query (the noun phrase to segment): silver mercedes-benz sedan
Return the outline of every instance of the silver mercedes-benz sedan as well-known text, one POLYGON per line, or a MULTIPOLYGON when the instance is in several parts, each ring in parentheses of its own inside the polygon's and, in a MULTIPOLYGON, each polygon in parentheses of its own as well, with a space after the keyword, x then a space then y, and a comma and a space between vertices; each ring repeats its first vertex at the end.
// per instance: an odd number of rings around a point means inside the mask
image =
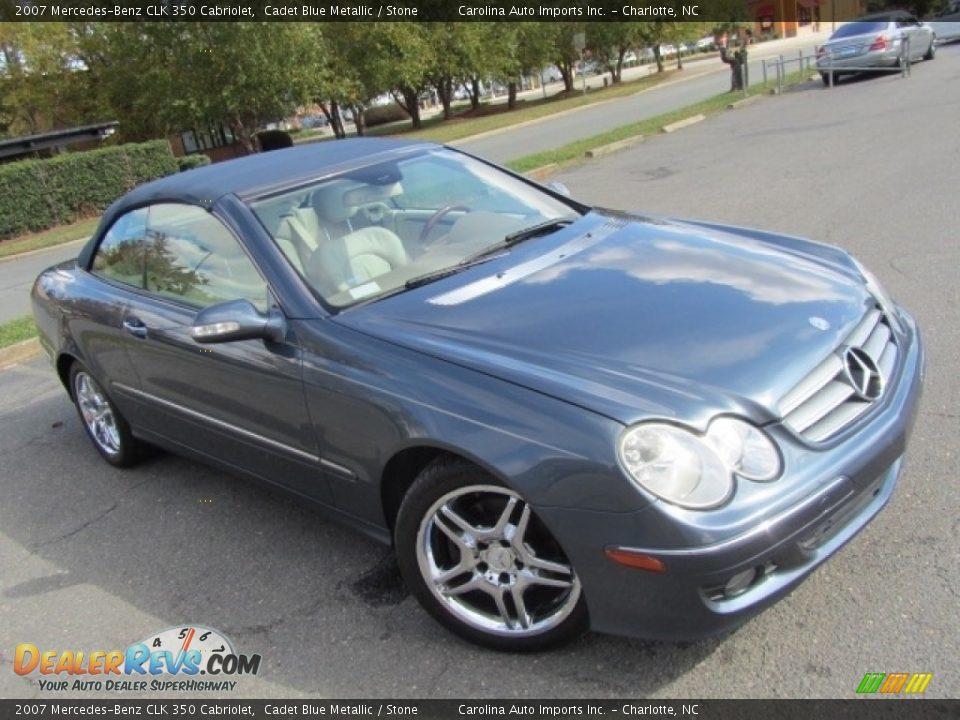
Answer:
POLYGON ((824 84, 830 84, 830 74, 836 80, 839 76, 875 69, 900 68, 908 55, 911 62, 920 59, 933 60, 936 52, 935 34, 931 28, 908 13, 897 12, 865 16, 838 28, 817 52, 817 67, 824 84))

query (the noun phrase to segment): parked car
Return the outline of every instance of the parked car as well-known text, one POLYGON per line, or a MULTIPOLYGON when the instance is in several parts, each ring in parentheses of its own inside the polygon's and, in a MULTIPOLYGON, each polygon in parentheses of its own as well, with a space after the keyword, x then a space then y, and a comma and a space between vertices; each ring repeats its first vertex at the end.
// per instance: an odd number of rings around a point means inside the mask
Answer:
POLYGON ((865 16, 855 21, 847 23, 837 29, 817 52, 817 66, 824 84, 829 84, 831 73, 836 79, 842 75, 874 69, 897 68, 904 62, 905 48, 909 47, 910 62, 922 58, 928 60, 934 59, 936 51, 935 37, 932 29, 904 11, 865 16))
POLYGON ((561 71, 553 64, 542 69, 541 74, 544 83, 549 83, 561 81, 563 78, 561 71))
POLYGON ((954 2, 935 17, 927 23, 936 36, 938 42, 943 44, 960 40, 960 2, 954 2))
POLYGON ((696 43, 696 49, 701 52, 708 52, 717 49, 717 44, 714 35, 710 35, 699 39, 696 43))
POLYGON ((842 250, 808 240, 745 228, 590 208, 565 194, 455 150, 430 144, 370 138, 309 145, 223 162, 142 185, 112 205, 77 259, 47 269, 36 280, 31 297, 40 339, 99 456, 116 467, 133 465, 154 445, 288 491, 395 549, 406 584, 430 615, 462 637, 496 648, 527 649, 565 641, 585 629, 652 638, 693 638, 734 627, 784 596, 867 524, 893 494, 921 389, 923 351, 916 323, 868 270, 842 250))

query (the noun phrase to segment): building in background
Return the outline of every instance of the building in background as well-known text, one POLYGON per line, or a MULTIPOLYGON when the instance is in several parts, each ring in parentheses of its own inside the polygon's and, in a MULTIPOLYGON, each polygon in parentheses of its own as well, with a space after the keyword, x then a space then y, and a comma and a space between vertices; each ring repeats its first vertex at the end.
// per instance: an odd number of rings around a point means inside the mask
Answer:
POLYGON ((834 30, 837 23, 848 21, 864 13, 866 8, 866 0, 747 0, 748 11, 754 20, 753 35, 759 39, 794 37, 813 32, 834 30))

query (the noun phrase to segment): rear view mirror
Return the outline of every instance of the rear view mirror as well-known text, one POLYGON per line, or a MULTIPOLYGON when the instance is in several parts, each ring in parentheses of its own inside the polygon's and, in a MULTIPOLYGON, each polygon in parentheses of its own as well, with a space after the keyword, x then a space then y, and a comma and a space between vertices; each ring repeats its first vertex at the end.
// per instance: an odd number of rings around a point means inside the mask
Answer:
POLYGON ((261 313, 248 300, 240 299, 222 303, 203 309, 195 316, 191 329, 191 335, 196 342, 205 344, 254 339, 261 339, 277 342, 283 341, 286 331, 286 322, 280 310, 273 310, 268 314, 261 313))

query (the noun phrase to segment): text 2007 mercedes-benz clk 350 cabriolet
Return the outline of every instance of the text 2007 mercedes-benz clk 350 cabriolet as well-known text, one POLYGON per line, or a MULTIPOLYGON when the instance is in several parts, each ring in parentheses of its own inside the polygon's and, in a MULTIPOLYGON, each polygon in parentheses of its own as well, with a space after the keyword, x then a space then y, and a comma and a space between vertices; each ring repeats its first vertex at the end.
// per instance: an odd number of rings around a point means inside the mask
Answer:
POLYGON ((395 548, 406 584, 431 615, 460 635, 495 648, 526 649, 560 642, 585 629, 657 638, 691 638, 732 628, 784 595, 870 521, 893 494, 920 392, 923 356, 918 328, 865 268, 841 250, 807 240, 747 229, 595 209, 464 153, 436 145, 361 139, 276 151, 202 168, 140 186, 113 205, 78 259, 47 270, 36 280, 32 302, 41 337, 98 453, 115 466, 130 465, 151 445, 166 448, 284 488, 395 548))

